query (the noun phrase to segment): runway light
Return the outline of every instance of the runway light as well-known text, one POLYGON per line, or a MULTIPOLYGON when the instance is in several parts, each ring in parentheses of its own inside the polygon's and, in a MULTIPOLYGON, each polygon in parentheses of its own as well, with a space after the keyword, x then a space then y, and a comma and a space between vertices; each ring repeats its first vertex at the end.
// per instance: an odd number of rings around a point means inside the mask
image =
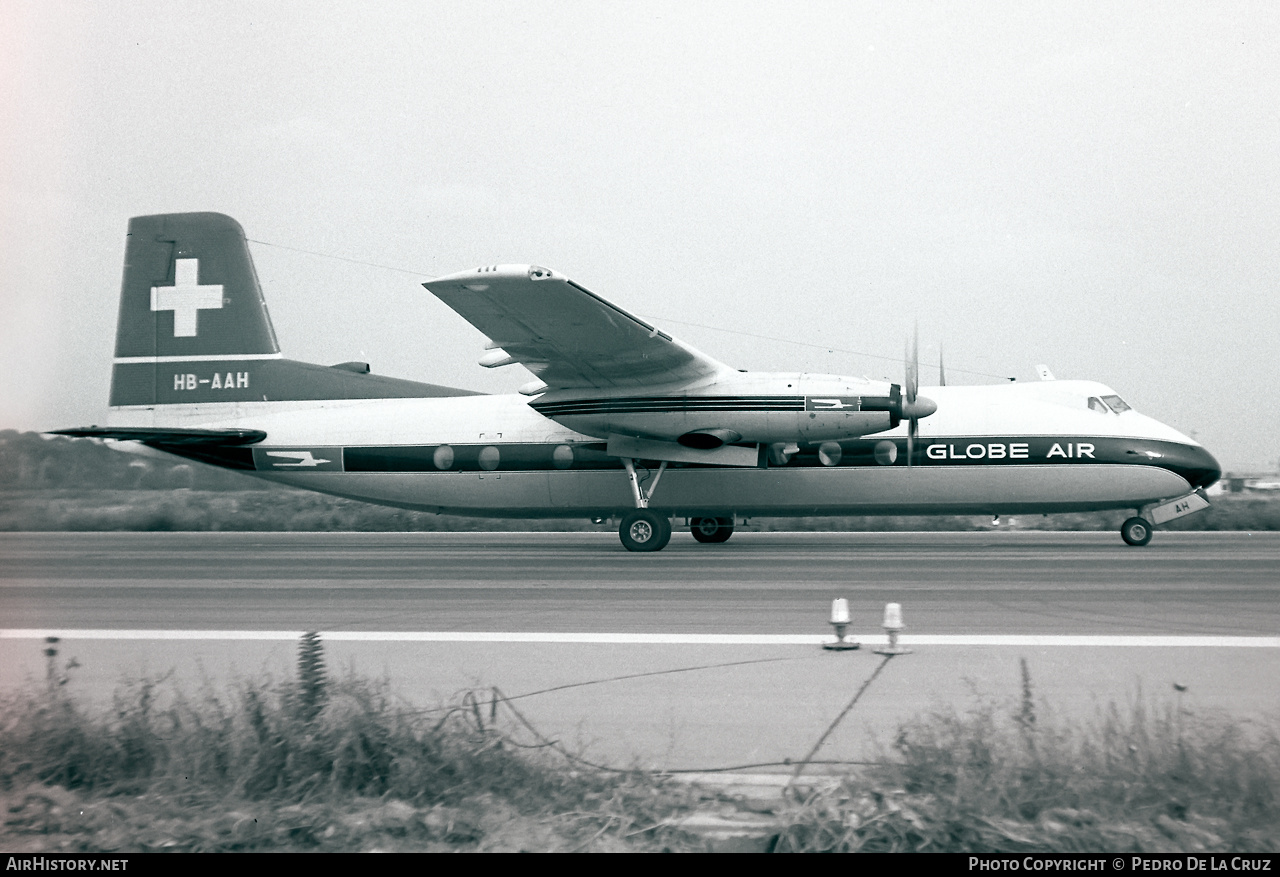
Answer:
POLYGON ((840 624, 847 625, 850 619, 848 603, 847 599, 841 598, 833 600, 832 609, 831 622, 833 625, 840 624))
POLYGON ((887 631, 892 630, 899 631, 905 628, 902 618, 902 612, 900 604, 896 603, 887 603, 885 609, 884 618, 882 626, 887 631))
POLYGON ((899 655, 911 653, 911 649, 900 646, 898 642, 898 637, 901 630, 906 629, 903 622, 901 605, 897 603, 887 603, 885 608, 882 626, 888 637, 888 646, 873 650, 878 654, 889 655, 899 655))
POLYGON ((848 600, 844 598, 833 599, 830 622, 835 630, 836 638, 834 642, 822 644, 824 649, 833 650, 851 650, 860 648, 856 641, 846 639, 845 632, 850 621, 848 600))

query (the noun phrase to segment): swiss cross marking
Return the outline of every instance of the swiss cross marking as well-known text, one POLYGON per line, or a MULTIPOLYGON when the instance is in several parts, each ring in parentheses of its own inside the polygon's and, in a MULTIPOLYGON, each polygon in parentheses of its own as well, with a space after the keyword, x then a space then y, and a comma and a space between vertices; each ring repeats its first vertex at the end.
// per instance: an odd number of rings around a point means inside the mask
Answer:
POLYGON ((200 309, 220 309, 223 305, 223 285, 198 285, 199 259, 175 259, 175 285, 151 288, 150 309, 154 311, 170 310, 174 312, 174 337, 195 337, 197 333, 197 317, 200 309))

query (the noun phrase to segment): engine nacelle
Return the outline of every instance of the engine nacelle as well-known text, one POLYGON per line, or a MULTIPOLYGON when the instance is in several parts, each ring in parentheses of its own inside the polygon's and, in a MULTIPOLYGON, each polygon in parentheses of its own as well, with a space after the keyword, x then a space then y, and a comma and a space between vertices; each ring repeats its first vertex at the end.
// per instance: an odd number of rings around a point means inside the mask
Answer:
POLYGON ((535 410, 578 432, 603 438, 612 435, 641 436, 676 442, 691 449, 708 450, 732 444, 811 444, 855 438, 892 429, 906 416, 927 417, 937 406, 922 397, 911 403, 905 402, 900 385, 834 376, 743 374, 698 387, 657 394, 639 395, 561 390, 547 393, 530 403, 535 410))

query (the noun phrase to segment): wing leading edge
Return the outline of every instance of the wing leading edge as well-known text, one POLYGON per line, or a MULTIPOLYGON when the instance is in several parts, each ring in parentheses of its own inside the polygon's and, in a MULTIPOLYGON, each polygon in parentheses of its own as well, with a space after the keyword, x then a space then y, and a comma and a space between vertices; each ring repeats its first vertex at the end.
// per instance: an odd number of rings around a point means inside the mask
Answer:
POLYGON ((537 266, 499 265, 454 274, 424 283, 424 287, 488 337, 510 359, 491 355, 487 364, 496 365, 511 361, 520 362, 552 390, 578 388, 614 389, 689 383, 729 371, 729 367, 668 335, 559 274, 537 266))

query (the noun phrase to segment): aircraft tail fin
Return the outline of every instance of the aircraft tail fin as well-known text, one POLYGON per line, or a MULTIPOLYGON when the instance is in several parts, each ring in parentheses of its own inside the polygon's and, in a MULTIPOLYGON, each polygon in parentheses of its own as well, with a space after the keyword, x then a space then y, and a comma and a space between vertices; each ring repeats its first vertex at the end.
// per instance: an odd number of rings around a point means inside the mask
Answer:
POLYGON ((118 407, 241 402, 394 398, 470 395, 469 391, 361 373, 349 364, 335 368, 283 359, 241 225, 230 217, 215 213, 185 213, 134 217, 129 223, 113 369, 110 405, 118 407))
POLYGON ((118 359, 208 356, 279 356, 279 349, 241 226, 232 218, 213 212, 134 217, 129 224, 115 354, 118 359))
POLYGON ((118 320, 111 397, 112 406, 225 400, 243 401, 250 380, 249 363, 282 358, 241 225, 230 217, 214 213, 188 213, 133 217, 129 223, 118 320))

